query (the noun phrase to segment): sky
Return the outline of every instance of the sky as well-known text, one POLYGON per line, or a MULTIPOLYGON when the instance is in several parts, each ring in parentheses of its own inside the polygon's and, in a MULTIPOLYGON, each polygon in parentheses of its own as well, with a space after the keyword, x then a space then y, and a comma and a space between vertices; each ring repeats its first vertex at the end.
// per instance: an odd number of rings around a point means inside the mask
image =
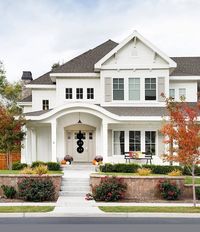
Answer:
POLYGON ((7 77, 9 81, 16 81, 20 79, 22 75, 22 71, 31 71, 34 79, 38 77, 51 69, 52 64, 59 62, 63 63, 80 54, 104 42, 109 39, 119 42, 136 30, 169 56, 200 56, 200 0, 0 0, 0 10, 1 14, 0 25, 0 60, 3 61, 7 77))

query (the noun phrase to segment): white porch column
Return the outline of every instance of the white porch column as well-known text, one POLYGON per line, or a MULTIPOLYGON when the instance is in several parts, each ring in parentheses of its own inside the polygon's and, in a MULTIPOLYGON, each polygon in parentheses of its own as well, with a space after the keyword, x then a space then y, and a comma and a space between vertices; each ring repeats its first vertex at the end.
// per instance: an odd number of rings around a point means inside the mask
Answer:
POLYGON ((52 152, 52 156, 51 161, 53 162, 57 162, 57 123, 56 119, 52 121, 51 124, 51 136, 52 152))
POLYGON ((108 159, 108 123, 106 121, 102 120, 102 149, 103 155, 102 153, 103 159, 103 160, 105 163, 108 159))
POLYGON ((37 160, 36 149, 36 132, 35 128, 31 128, 31 158, 30 163, 31 163, 37 160))
POLYGON ((26 134, 23 141, 22 141, 21 156, 21 163, 27 163, 27 139, 28 141, 27 134, 27 128, 28 127, 24 126, 22 127, 22 131, 26 133, 26 134))

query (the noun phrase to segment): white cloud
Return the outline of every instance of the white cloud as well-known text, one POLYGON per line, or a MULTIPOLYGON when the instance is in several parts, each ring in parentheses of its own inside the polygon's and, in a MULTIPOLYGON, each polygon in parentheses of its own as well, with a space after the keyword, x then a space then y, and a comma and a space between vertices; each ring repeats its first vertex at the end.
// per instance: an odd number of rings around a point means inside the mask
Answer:
POLYGON ((53 63, 59 61, 63 62, 82 52, 91 48, 109 39, 113 39, 119 42, 131 33, 135 29, 170 56, 200 56, 200 48, 199 44, 200 38, 199 26, 200 18, 200 1, 198 0, 123 0, 60 0, 56 1, 50 0, 19 0, 15 1, 9 0, 0 0, 0 12, 5 12, 1 15, 0 28, 0 59, 3 60, 7 71, 8 80, 16 80, 20 78, 23 70, 31 70, 35 78, 39 75, 49 70, 53 63))

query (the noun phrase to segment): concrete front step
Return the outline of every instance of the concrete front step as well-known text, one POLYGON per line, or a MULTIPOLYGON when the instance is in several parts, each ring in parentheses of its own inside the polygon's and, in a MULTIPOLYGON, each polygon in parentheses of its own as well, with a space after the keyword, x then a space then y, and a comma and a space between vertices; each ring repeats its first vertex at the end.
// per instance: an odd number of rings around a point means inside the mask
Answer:
POLYGON ((74 164, 70 165, 62 166, 62 170, 66 170, 64 171, 71 170, 82 170, 95 171, 95 166, 93 165, 77 164, 74 164))
POLYGON ((72 192, 77 191, 82 191, 89 192, 90 191, 90 187, 88 186, 61 186, 61 191, 68 191, 72 192))
POLYGON ((61 196, 76 197, 83 197, 89 192, 87 191, 60 191, 59 195, 61 196))
POLYGON ((77 178, 79 177, 75 178, 70 178, 63 176, 62 178, 62 182, 75 183, 89 183, 89 180, 91 179, 87 178, 77 178))
POLYGON ((80 182, 79 180, 79 182, 67 181, 62 181, 61 186, 67 186, 71 187, 76 186, 85 186, 85 187, 89 186, 89 181, 80 182))

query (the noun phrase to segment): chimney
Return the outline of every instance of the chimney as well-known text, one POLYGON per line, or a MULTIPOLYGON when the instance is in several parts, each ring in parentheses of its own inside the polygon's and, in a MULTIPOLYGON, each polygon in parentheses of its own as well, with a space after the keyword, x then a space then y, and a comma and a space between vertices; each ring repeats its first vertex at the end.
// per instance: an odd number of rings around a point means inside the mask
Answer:
POLYGON ((31 96, 31 89, 26 88, 25 85, 29 84, 33 79, 32 77, 32 73, 29 71, 23 71, 22 78, 21 76, 22 86, 22 99, 28 97, 30 94, 31 96))

